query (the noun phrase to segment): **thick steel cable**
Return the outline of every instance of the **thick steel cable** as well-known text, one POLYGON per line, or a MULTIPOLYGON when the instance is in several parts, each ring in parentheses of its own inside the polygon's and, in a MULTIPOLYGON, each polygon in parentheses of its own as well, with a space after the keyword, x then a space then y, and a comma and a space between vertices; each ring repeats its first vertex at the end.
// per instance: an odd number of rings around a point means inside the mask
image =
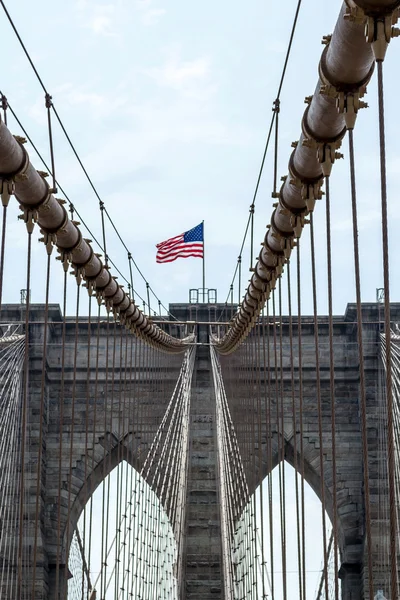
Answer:
POLYGON ((382 229, 383 263, 384 293, 384 316, 386 339, 386 369, 388 444, 388 472, 389 494, 390 536, 391 600, 396 600, 398 593, 397 548, 396 540, 397 528, 396 505, 394 472, 395 474, 394 445, 393 395, 392 384, 391 349, 390 328, 390 298, 388 232, 387 186, 386 177, 386 155, 385 132, 384 99, 383 74, 383 61, 377 60, 378 82, 379 130, 380 156, 381 195, 382 229))
MULTIPOLYGON (((260 167, 253 196, 252 202, 250 206, 255 206, 256 201, 267 155, 272 134, 274 126, 275 120, 279 111, 275 110, 275 102, 279 108, 281 94, 292 47, 297 25, 299 13, 301 8, 302 0, 298 0, 286 53, 276 96, 275 95, 273 114, 270 123, 267 136, 260 167)), ((240 251, 238 256, 242 256, 243 249, 246 241, 249 228, 252 218, 252 213, 250 212, 247 221, 240 251)), ((234 283, 236 278, 238 267, 237 263, 231 283, 232 286, 234 283)), ((229 291, 227 297, 229 299, 229 291)), ((221 319, 222 313, 221 314, 219 320, 221 319)))
MULTIPOLYGON (((343 3, 334 34, 323 39, 328 47, 321 58, 316 93, 306 99, 308 104, 302 120, 302 134, 289 161, 289 175, 284 178, 277 205, 271 216, 271 222, 244 299, 228 331, 223 338, 216 340, 218 351, 225 354, 232 353, 248 334, 282 272, 284 263, 290 256, 295 238, 300 236, 305 223, 304 217, 313 210, 316 199, 321 198, 321 186, 324 173, 330 173, 333 164, 338 156, 336 151, 346 131, 346 122, 356 117, 357 112, 355 104, 353 114, 346 105, 349 94, 354 100, 354 91, 362 96, 373 73, 373 51, 366 41, 359 18, 360 8, 355 19, 355 9, 343 3), (340 110, 336 108, 333 98, 337 98, 340 110), (346 11, 350 18, 343 18, 346 11)), ((378 17, 397 10, 398 2, 388 0, 372 1, 367 5, 378 17)), ((391 21, 396 22, 398 12, 393 12, 391 21)), ((379 19, 379 25, 385 25, 379 19)))
MULTIPOLYGON (((54 166, 49 167, 34 143, 32 139, 11 106, 7 102, 7 107, 10 111, 37 155, 53 179, 53 185, 56 184, 70 205, 76 213, 80 221, 87 230, 89 234, 104 253, 105 251, 101 244, 97 241, 96 237, 85 223, 84 219, 80 215, 75 206, 71 201, 63 188, 57 180, 54 171, 54 166)), ((128 258, 133 264, 145 283, 149 282, 133 258, 131 253, 123 241, 121 236, 105 207, 103 202, 104 210, 112 226, 121 242, 128 253, 128 258)), ((156 299, 164 309, 169 316, 176 320, 176 318, 164 305, 156 294, 151 286, 149 286, 152 293, 156 299)), ((109 259, 109 261, 124 279, 128 284, 128 281, 113 261, 109 259)), ((0 98, 5 98, 4 94, 0 90, 0 98)), ((53 103, 52 107, 55 113, 56 112, 53 103)), ((57 189, 55 188, 53 193, 57 193, 57 189)), ((98 195, 99 202, 102 202, 98 195)), ((7 125, 7 121, 5 119, 5 125, 7 125)), ((137 292, 136 291, 137 296, 141 298, 137 292)))
MULTIPOLYGON (((104 253, 104 248, 87 224, 72 202, 60 183, 56 179, 56 184, 68 203, 71 213, 71 219, 74 215, 74 212, 90 236, 95 242, 100 250, 104 253)), ((52 171, 35 144, 24 126, 11 106, 12 105, 8 105, 9 110, 35 152, 37 156, 50 175, 52 175, 52 171)), ((113 261, 109 257, 109 261, 120 275, 126 282, 128 281, 113 261)), ((1 98, 5 97, 3 93, 0 90, 0 96, 1 98)), ((140 299, 143 298, 137 294, 140 299)), ((6 121, 4 125, 7 125, 6 121)))
MULTIPOLYGON (((75 222, 71 221, 62 206, 63 202, 55 199, 50 188, 43 178, 32 166, 26 152, 10 133, 4 124, 0 122, 2 159, 6 161, 5 171, 11 170, 12 174, 3 176, 15 179, 15 192, 24 211, 24 218, 37 219, 40 226, 45 236, 45 242, 56 235, 56 240, 63 262, 68 261, 73 263, 77 277, 83 276, 88 282, 90 288, 96 286, 96 294, 100 296, 120 314, 126 325, 134 330, 139 329, 147 336, 150 344, 163 344, 163 340, 168 339, 172 343, 170 350, 174 352, 177 341, 173 342, 157 327, 148 320, 132 302, 121 287, 104 267, 98 256, 93 251, 90 245, 91 241, 85 240, 75 222), (14 175, 22 171, 25 173, 23 179, 14 175), (78 257, 78 264, 73 262, 78 257)), ((116 269, 128 284, 130 282, 116 269)))
MULTIPOLYGON (((35 65, 26 47, 10 14, 7 9, 3 0, 0 0, 2 6, 8 20, 36 76, 40 85, 45 93, 46 105, 48 116, 48 123, 52 168, 51 172, 53 179, 53 188, 55 188, 57 182, 55 176, 54 152, 53 148, 51 124, 50 109, 52 109, 73 153, 75 156, 88 182, 99 202, 101 202, 101 198, 74 145, 52 101, 52 98, 43 82, 35 65)), ((119 233, 118 236, 126 249, 128 250, 119 233)), ((144 277, 139 269, 138 271, 145 281, 147 281, 144 277)), ((56 193, 58 189, 54 189, 54 193, 56 193)), ((116 229, 113 223, 112 224, 115 230, 116 229)), ((154 294, 157 300, 159 298, 154 294)))

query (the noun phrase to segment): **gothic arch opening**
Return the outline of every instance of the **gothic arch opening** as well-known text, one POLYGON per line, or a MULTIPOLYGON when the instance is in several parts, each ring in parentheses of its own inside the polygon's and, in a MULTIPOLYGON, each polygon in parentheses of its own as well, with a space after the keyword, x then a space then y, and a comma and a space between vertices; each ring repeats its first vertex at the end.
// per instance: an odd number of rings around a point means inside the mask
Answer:
POLYGON ((68 600, 102 598, 106 600, 139 597, 149 597, 154 589, 160 590, 161 596, 173 599, 177 597, 176 567, 177 547, 173 531, 167 516, 155 493, 140 474, 126 460, 122 460, 97 487, 82 510, 72 537, 68 560, 68 600))
MULTIPOLYGON (((233 548, 237 583, 235 597, 242 597, 246 592, 246 586, 257 585, 256 597, 260 599, 267 597, 298 599, 302 597, 305 589, 306 598, 325 600, 324 555, 322 520, 322 502, 304 478, 304 510, 302 505, 301 482, 300 475, 288 462, 284 462, 274 468, 270 476, 265 478, 252 495, 236 526, 233 548), (254 575, 249 574, 250 569, 254 569, 254 575), (298 493, 296 494, 296 476, 298 493)), ((335 575, 334 564, 334 548, 331 540, 332 524, 325 510, 326 549, 328 558, 328 576, 329 598, 334 596, 335 575)))

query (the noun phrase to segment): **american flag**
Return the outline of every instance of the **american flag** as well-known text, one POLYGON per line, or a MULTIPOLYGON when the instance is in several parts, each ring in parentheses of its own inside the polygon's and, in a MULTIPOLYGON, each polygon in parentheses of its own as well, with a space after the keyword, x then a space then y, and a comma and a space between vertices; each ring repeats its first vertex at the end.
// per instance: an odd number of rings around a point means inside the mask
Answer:
POLYGON ((172 262, 181 257, 186 258, 191 256, 203 258, 203 246, 204 242, 203 229, 203 223, 200 224, 186 232, 162 242, 156 245, 157 249, 156 260, 157 263, 161 263, 172 262))

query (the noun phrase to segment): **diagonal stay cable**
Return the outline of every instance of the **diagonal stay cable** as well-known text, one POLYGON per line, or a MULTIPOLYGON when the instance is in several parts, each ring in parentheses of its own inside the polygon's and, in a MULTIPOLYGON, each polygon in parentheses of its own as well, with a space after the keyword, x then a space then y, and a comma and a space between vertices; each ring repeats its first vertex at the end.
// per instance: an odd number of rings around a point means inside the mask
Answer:
POLYGON ((148 282, 146 278, 134 259, 119 232, 114 222, 108 212, 106 207, 104 207, 104 211, 111 225, 120 241, 127 253, 131 261, 134 265, 139 274, 142 278, 146 285, 148 284, 149 289, 155 298, 164 309, 173 319, 177 320, 177 318, 169 312, 169 311, 159 299, 154 291, 152 287, 148 282))
MULTIPOLYGON (((104 247, 94 234, 81 215, 58 180, 55 180, 60 191, 63 195, 68 203, 70 208, 74 211, 79 220, 85 228, 100 250, 104 253, 104 247)), ((7 99, 7 107, 10 111, 19 126, 41 162, 51 176, 52 172, 46 161, 28 133, 7 99)), ((118 267, 108 254, 108 260, 127 285, 130 285, 131 283, 118 267)), ((177 319, 165 306, 160 300, 160 305, 163 307, 167 314, 175 320, 177 319)), ((147 303, 147 301, 138 293, 136 289, 131 286, 133 292, 141 301, 147 303)), ((146 280, 133 258, 132 261, 144 280, 146 280)), ((0 89, 0 99, 5 96, 0 89)), ((150 286, 150 288, 157 301, 158 298, 150 286)))
MULTIPOLYGON (((9 103, 8 104, 8 108, 21 129, 45 168, 51 175, 51 170, 40 152, 25 128, 9 103)), ((98 240, 80 214, 57 179, 58 187, 64 196, 68 203, 73 209, 82 224, 93 239, 101 251, 104 253, 104 249, 100 241, 98 240)), ((115 262, 108 257, 111 264, 118 273, 127 284, 131 283, 128 280, 116 265, 115 262)), ((134 289, 133 290, 138 298, 144 302, 144 298, 134 289)), ((0 98, 4 96, 0 89, 0 98)), ((164 304, 162 305, 165 310, 164 304)))
MULTIPOLYGON (((103 202, 98 191, 82 161, 76 148, 72 141, 60 116, 53 102, 51 102, 51 107, 64 134, 72 151, 76 158, 89 184, 100 203, 103 202)), ((11 26, 37 78, 40 85, 45 93, 46 97, 52 98, 51 97, 27 49, 10 14, 7 9, 3 0, 0 0, 0 3, 11 26)), ((150 284, 148 286, 155 298, 167 313, 171 317, 176 320, 176 317, 169 312, 155 293, 150 284)), ((138 267, 136 262, 132 261, 139 273, 148 285, 148 281, 138 267)), ((122 237, 118 233, 118 236, 124 247, 127 249, 126 244, 122 241, 122 237)), ((119 273, 128 284, 128 281, 117 268, 119 273)), ((50 174, 54 171, 46 167, 50 174)), ((114 264, 110 260, 111 264, 116 268, 114 264)), ((112 222, 112 224, 115 229, 115 225, 112 222)), ((127 250, 130 255, 131 253, 127 250)))
MULTIPOLYGON (((292 47, 302 1, 303 0, 298 0, 291 31, 283 67, 275 101, 279 101, 283 86, 292 47)), ((254 207, 258 193, 266 158, 268 151, 274 125, 277 113, 275 109, 273 109, 273 113, 271 119, 261 163, 251 204, 254 207)), ((241 255, 246 241, 251 220, 251 215, 250 213, 248 220, 242 242, 240 254, 241 255)), ((234 283, 238 269, 238 262, 237 264, 234 273, 231 285, 234 283)), ((226 302, 227 304, 230 292, 229 290, 226 302)), ((222 316, 222 311, 218 320, 220 320, 222 316)))

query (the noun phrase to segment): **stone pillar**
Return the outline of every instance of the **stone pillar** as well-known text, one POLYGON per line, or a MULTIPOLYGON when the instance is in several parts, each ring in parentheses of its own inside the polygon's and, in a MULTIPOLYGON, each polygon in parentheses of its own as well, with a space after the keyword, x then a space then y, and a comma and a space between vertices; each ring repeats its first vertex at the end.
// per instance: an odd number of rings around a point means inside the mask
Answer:
MULTIPOLYGON (((209 348, 205 345, 197 348, 191 396, 189 466, 188 479, 186 531, 186 550, 184 558, 185 571, 182 600, 219 600, 223 598, 223 583, 221 577, 221 551, 220 513, 218 499, 217 449, 215 425, 215 399, 213 387, 209 348)), ((207 339, 206 326, 200 326, 199 338, 203 340, 207 339)))
POLYGON ((360 563, 342 563, 339 572, 339 578, 341 579, 342 591, 342 600, 363 600, 361 581, 361 573, 362 569, 360 563))

